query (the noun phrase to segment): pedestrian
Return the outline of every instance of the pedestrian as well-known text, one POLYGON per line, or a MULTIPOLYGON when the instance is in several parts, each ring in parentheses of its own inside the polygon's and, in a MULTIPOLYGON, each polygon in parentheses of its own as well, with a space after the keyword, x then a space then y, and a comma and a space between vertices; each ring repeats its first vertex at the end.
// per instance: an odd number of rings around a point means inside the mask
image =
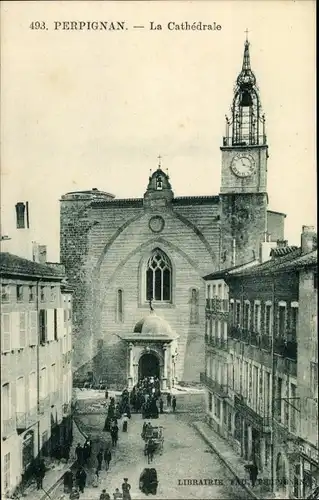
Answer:
POLYGON ((117 424, 113 425, 115 426, 112 426, 111 430, 112 446, 116 446, 117 445, 118 437, 118 429, 119 431, 117 424))
POLYGON ((88 461, 90 454, 90 450, 89 446, 86 441, 83 447, 83 462, 86 464, 88 461))
POLYGON ((85 468, 81 468, 80 470, 79 477, 79 489, 82 494, 86 485, 87 475, 84 469, 85 468))
POLYGON ((110 462, 112 458, 111 452, 109 448, 107 448, 104 452, 104 459, 106 467, 106 470, 108 470, 110 466, 110 462))
POLYGON ((122 494, 119 490, 120 489, 116 488, 114 493, 113 494, 113 499, 116 500, 121 500, 123 499, 123 495, 122 494))
POLYGON ((128 426, 128 417, 126 413, 123 414, 122 425, 122 430, 123 432, 127 432, 128 426))
POLYGON ((105 422, 104 426, 103 431, 108 432, 110 432, 111 424, 111 420, 109 416, 107 416, 105 422))
POLYGON ((39 490, 43 488, 43 480, 45 476, 45 464, 43 460, 42 459, 37 462, 35 470, 36 480, 37 486, 37 490, 39 490))
POLYGON ((72 491, 73 485, 73 475, 71 471, 72 470, 67 470, 63 477, 64 491, 64 493, 69 493, 72 491))
POLYGON ((97 470, 101 470, 102 466, 103 456, 102 449, 100 449, 97 455, 97 461, 98 463, 97 470))
POLYGON ((123 500, 131 500, 130 492, 131 486, 128 482, 128 478, 124 478, 124 483, 122 483, 122 488, 123 500))
POLYGON ((174 413, 176 409, 176 398, 177 397, 173 396, 172 401, 172 407, 174 413))
POLYGON ((168 393, 167 396, 167 407, 170 407, 171 405, 172 398, 170 393, 168 393))
POLYGON ((83 449, 79 442, 75 449, 75 453, 77 458, 77 462, 80 464, 82 464, 83 458, 83 449))
POLYGON ((109 394, 107 389, 106 387, 105 394, 105 399, 107 400, 109 396, 109 394))
POLYGON ((73 487, 69 497, 70 500, 78 500, 80 498, 80 494, 76 487, 73 487))
POLYGON ((255 486, 258 474, 258 468, 256 463, 255 460, 251 466, 250 464, 249 471, 250 479, 252 483, 252 487, 254 487, 255 486))
POLYGON ((87 436, 85 444, 87 447, 89 451, 89 457, 90 459, 92 448, 92 442, 90 438, 88 437, 87 436))
POLYGON ((110 495, 105 491, 107 490, 103 489, 101 495, 100 494, 99 500, 110 500, 110 495))
POLYGON ((159 401, 159 405, 160 413, 163 414, 163 408, 164 404, 162 398, 160 398, 159 401))

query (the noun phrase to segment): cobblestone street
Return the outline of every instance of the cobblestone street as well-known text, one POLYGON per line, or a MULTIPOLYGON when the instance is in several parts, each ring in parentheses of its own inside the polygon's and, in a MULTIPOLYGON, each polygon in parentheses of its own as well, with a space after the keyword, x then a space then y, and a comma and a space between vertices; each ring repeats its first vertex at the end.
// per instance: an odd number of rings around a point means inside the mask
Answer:
MULTIPOLYGON (((241 500, 247 497, 247 493, 237 484, 232 484, 234 479, 195 431, 188 423, 189 415, 182 414, 178 415, 166 414, 160 416, 159 420, 152 420, 153 425, 163 425, 165 438, 163 454, 155 454, 154 461, 149 467, 156 467, 159 483, 156 498, 171 499, 224 499, 241 500), (188 479, 198 480, 211 479, 211 484, 206 486, 200 485, 184 485, 184 480, 188 479)), ((107 444, 109 434, 102 431, 104 420, 104 415, 82 415, 76 419, 81 429, 91 436, 93 443, 91 460, 87 468, 88 476, 87 487, 81 496, 81 500, 92 499, 98 499, 103 487, 112 495, 116 487, 120 488, 124 477, 128 477, 131 487, 132 499, 138 499, 146 497, 139 489, 139 477, 144 467, 148 467, 147 460, 143 453, 144 443, 141 436, 143 421, 140 415, 133 415, 129 423, 129 433, 123 433, 120 428, 118 448, 113 451, 111 466, 107 473, 104 469, 104 461, 100 475, 100 484, 98 488, 92 487, 92 473, 97 464, 96 457, 98 450, 107 444)), ((61 486, 58 493, 62 492, 61 486)))

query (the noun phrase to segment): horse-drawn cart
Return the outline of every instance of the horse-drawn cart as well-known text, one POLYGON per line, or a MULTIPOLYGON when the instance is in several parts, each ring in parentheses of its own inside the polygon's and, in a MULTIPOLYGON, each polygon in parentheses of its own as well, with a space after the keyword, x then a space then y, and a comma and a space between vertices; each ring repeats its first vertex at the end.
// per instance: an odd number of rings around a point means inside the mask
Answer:
POLYGON ((141 437, 145 440, 144 454, 148 456, 149 462, 152 461, 154 453, 157 449, 162 455, 163 449, 164 440, 163 427, 159 426, 154 427, 149 424, 144 430, 141 437))

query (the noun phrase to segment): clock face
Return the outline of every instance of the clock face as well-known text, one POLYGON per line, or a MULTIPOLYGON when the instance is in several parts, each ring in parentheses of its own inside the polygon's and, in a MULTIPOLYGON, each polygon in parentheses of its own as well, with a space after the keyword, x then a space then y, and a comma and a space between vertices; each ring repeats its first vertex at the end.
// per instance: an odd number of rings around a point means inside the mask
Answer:
POLYGON ((252 156, 248 154, 243 153, 235 156, 231 164, 231 168, 234 174, 237 176, 242 178, 247 177, 253 174, 255 169, 255 162, 252 156))

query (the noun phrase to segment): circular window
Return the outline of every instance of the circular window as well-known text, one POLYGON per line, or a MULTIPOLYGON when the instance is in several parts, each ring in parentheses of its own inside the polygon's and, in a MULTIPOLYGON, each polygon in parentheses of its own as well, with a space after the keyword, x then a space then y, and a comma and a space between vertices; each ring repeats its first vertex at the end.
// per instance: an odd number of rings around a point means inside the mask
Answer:
POLYGON ((153 216, 149 221, 149 228, 150 228, 152 232, 157 233, 161 232, 163 230, 165 223, 164 219, 160 216, 153 216))

